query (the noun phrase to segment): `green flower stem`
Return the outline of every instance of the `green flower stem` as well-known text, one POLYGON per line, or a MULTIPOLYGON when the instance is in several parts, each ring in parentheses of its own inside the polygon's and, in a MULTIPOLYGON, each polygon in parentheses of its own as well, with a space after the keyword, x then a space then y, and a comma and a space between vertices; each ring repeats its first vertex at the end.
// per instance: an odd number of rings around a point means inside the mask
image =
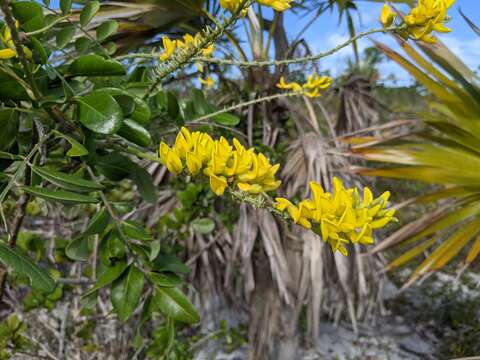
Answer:
MULTIPOLYGON (((378 28, 358 33, 353 37, 333 48, 324 52, 313 55, 291 59, 257 61, 244 61, 238 60, 203 57, 195 57, 189 60, 190 63, 195 62, 215 63, 221 65, 231 65, 241 67, 255 67, 274 66, 295 64, 302 63, 313 62, 333 54, 348 46, 361 38, 377 33, 395 32, 401 28, 398 27, 391 27, 387 28, 378 28)), ((116 60, 120 60, 132 58, 142 58, 147 59, 158 58, 162 53, 133 53, 131 54, 122 55, 115 58, 116 60)))

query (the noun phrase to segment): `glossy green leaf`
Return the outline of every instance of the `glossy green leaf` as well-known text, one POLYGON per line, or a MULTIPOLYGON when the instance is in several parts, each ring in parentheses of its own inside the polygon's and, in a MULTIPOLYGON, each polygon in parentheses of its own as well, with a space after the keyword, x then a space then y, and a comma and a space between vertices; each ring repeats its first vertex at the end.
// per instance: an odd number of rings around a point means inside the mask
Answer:
POLYGON ((123 239, 117 231, 112 231, 104 241, 106 245, 106 254, 110 262, 113 259, 119 259, 124 257, 126 253, 126 245, 123 239))
POLYGON ((86 230, 83 232, 82 236, 88 236, 102 233, 109 223, 111 219, 111 218, 108 212, 105 208, 103 208, 98 212, 96 213, 87 226, 86 230))
POLYGON ((0 132, 0 150, 8 150, 15 143, 18 130, 18 125, 19 117, 18 112, 12 109, 0 109, 0 129, 2 129, 0 132))
POLYGON ((127 267, 127 261, 124 259, 115 261, 113 265, 109 266, 103 265, 101 269, 99 269, 99 274, 95 286, 88 291, 84 296, 84 297, 89 295, 110 284, 114 281, 120 277, 127 267))
POLYGON ((162 287, 176 287, 182 284, 182 279, 177 275, 173 273, 161 273, 151 272, 148 276, 148 277, 153 284, 162 287))
POLYGON ((119 181, 130 175, 130 171, 132 170, 132 162, 128 158, 123 155, 114 152, 104 156, 98 157, 97 161, 95 165, 96 169, 103 175, 109 179, 113 181, 119 181))
POLYGON ((81 11, 80 16, 80 23, 82 27, 85 27, 92 19, 96 14, 100 8, 100 3, 97 1, 90 1, 84 7, 81 11))
POLYGON ((72 240, 71 240, 65 248, 65 253, 67 257, 73 260, 80 261, 84 261, 88 260, 89 251, 88 248, 88 237, 80 236, 72 240))
POLYGON ((57 47, 61 49, 65 47, 68 43, 69 44, 75 34, 75 26, 73 25, 68 25, 58 32, 56 36, 56 41, 57 47))
POLYGON ((116 32, 118 28, 118 22, 114 20, 110 20, 105 22, 98 26, 96 30, 96 34, 97 40, 102 41, 106 39, 108 37, 116 32))
POLYGON ((51 51, 48 48, 48 44, 42 44, 37 38, 32 36, 30 39, 32 44, 31 47, 33 51, 33 61, 40 64, 46 64, 50 55, 51 51))
POLYGON ((22 189, 33 196, 41 198, 49 201, 60 202, 68 204, 96 203, 98 203, 97 199, 92 197, 68 191, 58 190, 51 190, 35 186, 23 186, 22 189))
POLYGON ((154 296, 152 301, 159 311, 161 311, 164 315, 169 317, 176 321, 182 322, 188 324, 194 324, 200 321, 200 317, 194 307, 189 300, 178 288, 170 287, 156 287, 154 296))
POLYGON ((241 119, 237 116, 229 113, 221 113, 223 114, 216 115, 212 117, 212 120, 220 124, 227 126, 235 126, 239 124, 241 119))
POLYGON ((55 288, 55 282, 48 273, 36 265, 26 256, 22 254, 17 250, 10 247, 0 240, 0 261, 4 264, 18 273, 29 277, 31 281, 32 287, 47 292, 52 292, 55 288))
POLYGON ((43 11, 41 5, 34 1, 18 1, 16 2, 12 2, 11 5, 13 12, 14 17, 17 19, 24 30, 29 32, 41 29, 43 26, 43 18, 44 20, 43 11))
POLYGON ((121 63, 113 60, 107 60, 100 55, 92 54, 83 55, 75 59, 70 65, 68 69, 69 73, 73 75, 80 76, 104 76, 125 75, 126 71, 121 63))
POLYGON ((213 220, 209 218, 202 218, 200 219, 196 219, 191 222, 190 225, 194 230, 196 232, 202 234, 208 234, 212 232, 215 228, 215 224, 213 220))
POLYGON ((94 91, 88 95, 75 99, 79 105, 78 110, 78 117, 80 122, 89 129, 97 133, 106 134, 112 134, 119 130, 122 125, 123 115, 121 108, 112 96, 106 94, 106 93, 94 91))
POLYGON ((132 239, 135 239, 144 241, 148 241, 152 240, 152 236, 147 233, 142 225, 142 224, 135 222, 136 221, 127 220, 122 223, 122 228, 125 235, 132 239))
POLYGON ((118 135, 119 135, 128 140, 140 146, 144 147, 148 147, 151 143, 151 137, 149 132, 142 126, 136 122, 132 120, 128 119, 124 119, 121 127, 118 131, 118 135))
POLYGON ((150 203, 156 203, 158 196, 157 190, 153 182, 151 175, 143 168, 136 164, 132 164, 134 165, 130 168, 133 170, 130 174, 130 176, 137 186, 139 192, 142 198, 146 201, 150 203))
POLYGON ((162 254, 158 256, 154 263, 153 270, 160 272, 164 271, 176 273, 185 274, 189 272, 190 270, 186 265, 182 263, 178 257, 171 255, 162 254))
POLYGON ((72 0, 60 0, 59 3, 60 8, 63 14, 66 14, 70 12, 71 10, 72 4, 72 0))
POLYGON ((128 269, 124 272, 122 276, 113 282, 111 289, 111 301, 114 309, 120 320, 125 321, 131 316, 137 307, 143 291, 144 283, 144 273, 131 264, 128 269))
POLYGON ((131 119, 135 121, 141 125, 145 125, 151 122, 151 113, 150 108, 146 102, 141 99, 135 96, 134 100, 135 104, 135 108, 133 112, 130 116, 131 119))
POLYGON ((53 184, 66 189, 79 192, 90 192, 102 190, 104 189, 104 186, 93 181, 84 179, 78 176, 65 173, 50 169, 46 167, 32 166, 32 170, 39 176, 53 184))

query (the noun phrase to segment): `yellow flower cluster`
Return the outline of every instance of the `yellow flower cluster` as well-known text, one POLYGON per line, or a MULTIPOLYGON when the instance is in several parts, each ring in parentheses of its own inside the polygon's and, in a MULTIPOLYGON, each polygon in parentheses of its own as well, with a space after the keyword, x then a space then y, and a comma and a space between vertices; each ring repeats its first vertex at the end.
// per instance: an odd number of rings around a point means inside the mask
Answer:
MULTIPOLYGON (((450 32, 451 30, 443 24, 448 20, 447 15, 448 10, 456 0, 418 0, 417 6, 411 9, 411 11, 402 19, 406 28, 406 34, 416 40, 421 40, 430 43, 435 43, 436 39, 431 33, 434 31, 442 33, 450 32)), ((385 26, 390 26, 396 18, 396 13, 385 3, 380 18, 381 23, 385 26)))
POLYGON ((332 79, 327 76, 319 76, 316 74, 312 74, 307 77, 307 81, 302 85, 296 82, 287 83, 282 75, 279 82, 277 85, 278 88, 286 90, 291 90, 295 92, 301 93, 309 97, 313 98, 321 96, 321 91, 328 88, 332 83, 332 79))
MULTIPOLYGON (((277 11, 282 12, 290 8, 293 0, 256 0, 259 4, 270 7, 277 11)), ((232 12, 236 11, 241 4, 243 0, 220 0, 220 6, 226 10, 232 12)))
MULTIPOLYGON (((16 52, 14 43, 12 39, 10 30, 6 24, 3 33, 1 37, 3 43, 6 47, 5 49, 1 49, 0 52, 0 59, 9 59, 17 56, 17 52, 16 52)), ((30 59, 32 58, 32 53, 30 49, 23 45, 23 49, 26 56, 30 59)), ((18 20, 16 24, 17 29, 19 26, 18 20)))
POLYGON ((159 150, 160 159, 170 172, 177 174, 185 169, 192 175, 197 175, 201 173, 209 177, 210 186, 213 192, 220 197, 229 185, 235 186, 242 191, 253 194, 275 190, 280 186, 281 182, 274 177, 279 168, 279 164, 271 165, 269 159, 261 153, 257 154, 253 148, 247 149, 236 139, 232 140, 233 146, 223 137, 218 140, 214 140, 207 134, 199 131, 191 132, 183 126, 176 138, 175 144, 172 148, 162 141, 159 150))
MULTIPOLYGON (((197 47, 200 39, 201 39, 201 35, 198 33, 194 36, 187 34, 184 35, 183 39, 172 40, 167 36, 163 36, 162 40, 164 51, 160 56, 160 61, 166 61, 170 59, 173 55, 177 49, 181 49, 186 50, 192 47, 197 47)), ((206 57, 211 56, 215 49, 214 44, 212 44, 205 48, 201 50, 201 55, 206 57)))
POLYGON ((277 198, 275 205, 276 209, 287 212, 294 222, 322 236, 323 240, 329 242, 333 251, 339 251, 344 255, 348 254, 345 244, 351 243, 370 244, 374 241, 372 235, 373 229, 381 228, 394 219, 395 210, 386 208, 390 193, 386 192, 374 199, 371 191, 368 187, 364 187, 363 199, 361 199, 358 190, 354 188, 346 189, 338 178, 333 178, 334 193, 325 192, 321 185, 315 182, 310 182, 310 188, 313 195, 313 199, 306 199, 295 205, 285 198, 277 198))

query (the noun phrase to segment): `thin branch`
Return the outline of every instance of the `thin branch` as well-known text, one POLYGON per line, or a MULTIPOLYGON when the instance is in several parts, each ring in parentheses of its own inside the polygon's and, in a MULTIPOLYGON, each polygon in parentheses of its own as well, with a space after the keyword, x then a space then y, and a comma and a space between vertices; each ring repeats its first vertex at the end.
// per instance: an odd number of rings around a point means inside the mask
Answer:
MULTIPOLYGON (((377 33, 394 32, 400 28, 396 27, 390 27, 388 28, 380 28, 358 33, 353 37, 333 48, 329 50, 313 55, 291 59, 290 59, 255 61, 246 61, 238 60, 203 57, 196 57, 187 61, 190 62, 199 62, 212 63, 220 65, 231 65, 241 67, 257 67, 274 66, 295 64, 311 62, 314 62, 331 55, 350 45, 361 38, 377 33)), ((147 59, 159 57, 161 53, 133 53, 116 57, 116 60, 121 60, 131 58, 143 58, 147 59)))
POLYGON ((174 72, 186 64, 190 62, 191 58, 199 53, 200 51, 216 41, 224 32, 227 28, 235 23, 241 15, 242 11, 248 6, 249 0, 242 0, 242 1, 237 8, 227 20, 225 20, 221 27, 216 27, 215 29, 201 37, 197 44, 188 48, 188 49, 172 59, 168 64, 168 65, 160 69, 157 74, 157 77, 144 96, 144 98, 148 98, 166 76, 174 72))

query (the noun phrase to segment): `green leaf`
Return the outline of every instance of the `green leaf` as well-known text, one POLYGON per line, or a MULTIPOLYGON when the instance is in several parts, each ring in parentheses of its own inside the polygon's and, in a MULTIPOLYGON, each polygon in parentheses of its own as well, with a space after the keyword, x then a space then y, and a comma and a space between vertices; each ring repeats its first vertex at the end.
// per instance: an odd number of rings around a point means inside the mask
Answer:
POLYGON ((59 5, 61 10, 63 14, 66 14, 70 12, 71 10, 72 4, 72 0, 60 0, 59 5))
POLYGON ((142 126, 136 122, 132 120, 128 119, 124 119, 122 126, 117 133, 124 138, 140 146, 147 147, 151 144, 151 137, 149 132, 142 126))
POLYGON ((102 232, 106 228, 110 221, 110 216, 108 212, 105 208, 103 208, 97 213, 96 213, 89 223, 86 229, 83 233, 82 236, 88 236, 98 234, 102 232))
POLYGON ((152 237, 145 230, 141 224, 134 221, 129 220, 124 222, 123 221, 122 227, 124 234, 128 236, 130 238, 144 241, 148 241, 152 240, 152 237))
POLYGON ((41 5, 34 1, 20 1, 18 2, 12 2, 11 5, 13 12, 14 17, 18 20, 24 30, 28 32, 38 30, 43 27, 43 18, 44 20, 43 11, 41 5))
POLYGON ((228 113, 223 113, 212 117, 212 120, 220 124, 227 126, 235 126, 239 124, 240 122, 240 118, 235 115, 228 113))
POLYGON ((200 219, 196 219, 192 221, 190 225, 194 230, 196 232, 202 234, 208 234, 212 232, 215 228, 215 224, 213 220, 209 218, 202 218, 200 219))
POLYGON ((80 23, 82 27, 85 27, 92 19, 96 14, 100 8, 100 3, 97 1, 91 1, 81 10, 80 17, 80 23))
POLYGON ((80 37, 75 40, 75 45, 74 43, 75 48, 79 54, 83 54, 87 52, 94 44, 94 42, 88 38, 86 37, 80 37))
POLYGON ((182 284, 182 279, 177 275, 173 273, 161 273, 151 272, 148 276, 152 283, 153 283, 158 286, 163 287, 176 287, 182 284))
POLYGON ((35 186, 23 186, 22 189, 33 196, 42 198, 49 201, 53 201, 65 203, 70 204, 93 203, 98 203, 97 199, 92 197, 79 194, 67 191, 57 190, 54 191, 47 189, 35 186))
POLYGON ((131 119, 142 125, 145 125, 151 122, 151 112, 149 107, 147 103, 141 99, 135 96, 134 100, 135 104, 135 108, 133 112, 130 116, 131 119))
POLYGON ((67 245, 65 249, 65 253, 67 257, 73 260, 80 261, 84 261, 88 260, 89 251, 88 248, 88 237, 81 236, 74 239, 67 245))
POLYGON ((124 273, 121 277, 114 281, 111 288, 111 301, 114 309, 121 321, 126 321, 130 317, 137 307, 143 291, 144 283, 144 273, 134 266, 132 264, 124 273))
POLYGON ((78 113, 79 121, 87 128, 97 133, 106 134, 112 134, 119 130, 122 125, 123 114, 121 108, 111 95, 98 91, 94 91, 88 95, 74 99, 79 103, 78 113))
POLYGON ((75 175, 68 174, 61 172, 49 169, 45 167, 32 166, 32 170, 37 174, 46 180, 53 184, 71 191, 85 192, 89 192, 103 190, 104 186, 93 181, 84 179, 75 175))
POLYGON ((0 241, 0 261, 18 273, 29 277, 31 281, 32 287, 47 292, 52 292, 55 288, 55 282, 48 273, 36 265, 27 257, 0 241))
MULTIPOLYGON (((42 43, 35 37, 32 36, 30 39, 32 44, 33 55, 33 59, 36 63, 45 64, 48 62, 48 58, 51 52, 46 50, 42 43)), ((48 44, 45 45, 48 46, 48 44)))
POLYGON ((114 20, 110 20, 103 23, 99 26, 98 26, 96 30, 96 34, 97 40, 102 41, 108 37, 116 32, 118 28, 118 22, 114 20))
POLYGON ((169 90, 166 94, 167 106, 167 111, 168 115, 172 120, 176 120, 178 118, 180 111, 178 102, 176 97, 174 93, 170 91, 169 90))
POLYGON ((56 41, 57 47, 61 49, 67 45, 68 44, 69 44, 75 34, 75 26, 73 25, 68 25, 58 32, 56 36, 56 41))
POLYGON ((187 266, 180 261, 176 256, 163 254, 158 256, 154 263, 153 270, 160 272, 165 271, 169 272, 185 274, 191 270, 187 266))
POLYGON ((126 73, 125 69, 121 63, 113 60, 105 60, 102 56, 94 54, 90 54, 86 55, 83 55, 74 60, 70 65, 68 69, 71 75, 80 76, 104 76, 125 75, 126 73))
POLYGON ((88 291, 83 297, 85 297, 112 283, 114 281, 121 276, 124 271, 127 267, 127 262, 124 258, 116 261, 112 266, 104 266, 101 270, 96 282, 95 286, 88 291))
POLYGON ((137 186, 139 192, 143 199, 148 202, 153 204, 157 202, 158 197, 157 190, 154 184, 151 176, 145 169, 141 167, 136 164, 133 164, 132 169, 133 171, 129 174, 137 186))
POLYGON ((117 231, 112 231, 106 240, 106 250, 108 258, 111 262, 112 259, 119 259, 124 257, 126 252, 126 247, 125 242, 117 231))
POLYGON ((117 153, 111 153, 104 156, 98 157, 97 161, 95 165, 96 169, 103 175, 109 179, 113 181, 119 181, 123 179, 129 175, 133 163, 127 157, 117 153))
POLYGON ((152 300, 154 304, 164 315, 169 317, 176 321, 177 321, 189 324, 193 324, 200 321, 200 317, 194 307, 189 300, 178 288, 156 287, 156 291, 152 300))
POLYGON ((195 112, 198 116, 202 116, 212 112, 213 110, 212 106, 208 103, 202 91, 198 89, 193 89, 192 92, 193 103, 195 112))
POLYGON ((17 133, 18 129, 18 123, 19 117, 18 112, 12 109, 2 109, 0 112, 0 129, 2 129, 0 132, 0 150, 8 150, 13 145, 16 140, 17 133))
POLYGON ((88 155, 88 150, 81 144, 71 137, 66 135, 62 136, 70 143, 71 147, 67 152, 66 155, 70 157, 78 157, 88 155))

